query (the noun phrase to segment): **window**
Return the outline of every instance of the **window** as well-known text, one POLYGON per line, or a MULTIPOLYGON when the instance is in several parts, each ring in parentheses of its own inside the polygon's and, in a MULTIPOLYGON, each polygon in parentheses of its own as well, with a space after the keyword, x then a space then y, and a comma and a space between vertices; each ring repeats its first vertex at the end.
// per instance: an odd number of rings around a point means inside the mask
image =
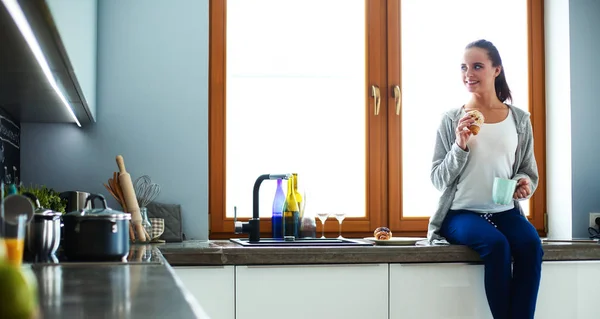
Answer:
MULTIPOLYGON (((460 61, 464 46, 475 39, 485 38, 495 43, 501 53, 515 106, 531 111, 534 131, 536 157, 540 172, 540 184, 534 196, 525 206, 529 218, 539 231, 543 233, 545 212, 544 117, 543 0, 459 0, 450 2, 439 0, 314 0, 299 2, 271 0, 211 0, 209 142, 210 172, 210 238, 232 238, 234 205, 241 220, 252 216, 252 190, 256 177, 266 173, 298 173, 301 192, 306 191, 307 211, 344 211, 348 216, 342 225, 345 236, 369 236, 377 226, 387 225, 398 235, 424 235, 439 194, 431 185, 429 175, 435 134, 442 111, 462 105, 468 97, 460 82, 460 61)), ((269 237, 271 206, 276 185, 275 181, 263 181, 260 193, 261 236, 269 237)), ((337 237, 337 222, 328 222, 325 231, 337 237)))

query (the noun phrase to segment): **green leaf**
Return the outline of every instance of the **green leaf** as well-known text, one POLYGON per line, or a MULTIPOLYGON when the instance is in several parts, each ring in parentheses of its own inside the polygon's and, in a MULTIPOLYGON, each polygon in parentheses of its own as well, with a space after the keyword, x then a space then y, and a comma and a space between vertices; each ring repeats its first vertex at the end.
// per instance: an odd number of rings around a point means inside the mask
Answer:
POLYGON ((50 209, 57 212, 65 213, 67 201, 66 199, 60 199, 60 193, 52 189, 42 185, 42 186, 34 185, 26 186, 22 185, 19 189, 19 195, 27 192, 31 193, 36 196, 39 201, 42 208, 50 209))

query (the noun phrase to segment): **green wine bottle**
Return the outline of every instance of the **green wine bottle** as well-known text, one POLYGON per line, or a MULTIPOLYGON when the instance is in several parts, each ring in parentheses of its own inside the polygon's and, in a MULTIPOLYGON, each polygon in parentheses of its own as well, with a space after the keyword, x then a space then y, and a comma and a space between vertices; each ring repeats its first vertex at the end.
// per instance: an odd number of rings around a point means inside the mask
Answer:
POLYGON ((287 183, 287 190, 285 206, 284 214, 283 218, 284 240, 294 240, 299 237, 299 207, 294 190, 294 181, 295 177, 292 175, 287 183))
POLYGON ((298 229, 297 231, 299 236, 302 237, 301 228, 301 223, 303 216, 303 209, 302 211, 303 205, 303 198, 299 191, 298 190, 298 175, 297 173, 293 173, 293 190, 294 194, 298 207, 299 215, 298 219, 299 219, 298 225, 298 229))

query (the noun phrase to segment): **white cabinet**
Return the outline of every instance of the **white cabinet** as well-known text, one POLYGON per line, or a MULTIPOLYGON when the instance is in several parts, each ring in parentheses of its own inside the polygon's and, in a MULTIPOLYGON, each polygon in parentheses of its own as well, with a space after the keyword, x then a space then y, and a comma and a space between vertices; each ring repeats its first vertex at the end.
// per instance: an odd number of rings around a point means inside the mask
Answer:
POLYGON ((477 265, 462 263, 439 264, 390 264, 390 291, 389 295, 390 301, 390 319, 436 318, 441 319, 451 318, 456 319, 493 319, 487 303, 483 282, 484 276, 483 265, 477 265))
POLYGON ((67 54, 72 70, 68 70, 75 74, 76 80, 79 85, 81 100, 86 102, 90 113, 91 120, 95 122, 96 116, 96 99, 97 55, 97 22, 98 0, 46 0, 49 9, 67 54))
POLYGON ((83 126, 95 122, 96 106, 97 46, 97 0, 17 0, 8 12, 4 5, 0 5, 0 24, 2 28, 0 39, 3 54, 0 63, 0 106, 20 122, 69 123, 79 122, 83 126), (44 57, 33 55, 30 46, 20 31, 24 21, 27 25, 44 57), (70 110, 66 109, 63 100, 67 100, 70 110))
POLYGON ((174 271, 186 288, 196 299, 205 312, 209 315, 211 319, 235 319, 235 303, 234 298, 235 290, 234 271, 234 266, 200 266, 198 267, 173 267, 174 271))
POLYGON ((562 262, 544 262, 542 268, 542 276, 535 318, 542 319, 562 318, 577 319, 598 318, 600 315, 600 309, 596 306, 598 303, 598 292, 600 288, 600 261, 579 261, 575 262, 567 261, 562 262))
MULTIPOLYGON (((412 319, 427 318, 446 319, 492 319, 485 294, 483 265, 461 263, 429 264, 280 265, 274 266, 218 266, 174 267, 175 273, 205 311, 212 319, 299 318, 352 318, 412 319)), ((597 317, 597 291, 600 286, 600 261, 544 262, 535 319, 584 319, 597 317)))
POLYGON ((355 264, 353 265, 301 265, 279 266, 236 266, 236 319, 275 318, 298 319, 311 318, 321 318, 325 319, 334 318, 355 319, 374 318, 388 318, 388 264, 355 264))
MULTIPOLYGON (((492 319, 485 293, 483 265, 478 265, 449 263, 451 264, 390 264, 390 319, 413 318, 492 319)), ((544 262, 542 266, 542 276, 536 309, 536 319, 586 319, 598 316, 598 309, 594 306, 597 302, 597 291, 600 286, 600 261, 567 261, 563 262, 544 262)))

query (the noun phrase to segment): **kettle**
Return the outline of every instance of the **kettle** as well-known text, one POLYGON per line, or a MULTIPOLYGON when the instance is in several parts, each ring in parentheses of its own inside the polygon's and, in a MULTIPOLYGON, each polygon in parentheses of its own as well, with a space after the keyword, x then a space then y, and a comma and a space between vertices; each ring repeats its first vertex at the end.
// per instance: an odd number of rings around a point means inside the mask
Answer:
POLYGON ((59 198, 67 200, 65 211, 67 212, 78 211, 85 209, 91 209, 92 207, 91 201, 87 201, 87 199, 91 194, 87 192, 75 191, 66 191, 59 194, 59 198))

